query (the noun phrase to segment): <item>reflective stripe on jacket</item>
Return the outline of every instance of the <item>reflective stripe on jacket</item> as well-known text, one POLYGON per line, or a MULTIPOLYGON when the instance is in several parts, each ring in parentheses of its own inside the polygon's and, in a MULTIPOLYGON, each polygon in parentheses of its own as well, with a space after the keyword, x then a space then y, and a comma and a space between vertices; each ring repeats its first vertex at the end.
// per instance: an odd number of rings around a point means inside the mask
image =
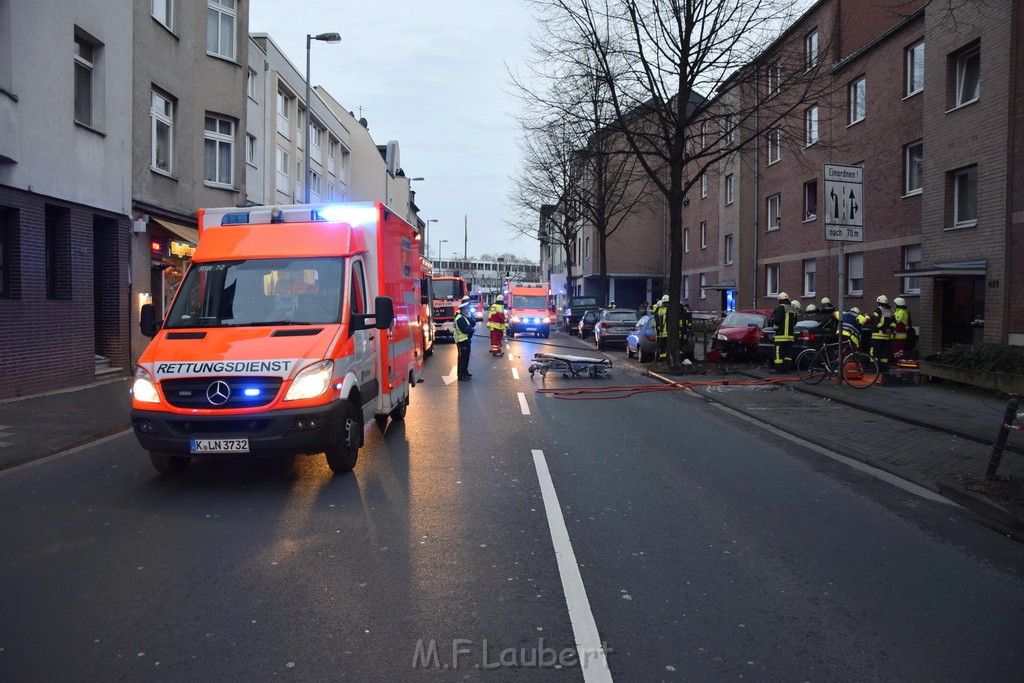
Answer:
POLYGON ((656 318, 656 331, 658 337, 667 338, 668 336, 667 323, 667 306, 659 303, 655 305, 653 312, 656 318))
POLYGON ((502 305, 498 303, 494 303, 489 310, 489 316, 487 322, 487 328, 494 330, 503 330, 508 328, 504 311, 502 305))
POLYGON ((892 338, 893 328, 895 324, 892 309, 887 306, 879 306, 871 313, 872 331, 871 336, 872 340, 888 340, 892 338))
POLYGON ((793 329, 796 315, 790 307, 780 303, 773 313, 771 320, 775 329, 774 342, 791 342, 795 340, 793 329))
POLYGON ((907 339, 908 330, 911 325, 911 320, 909 312, 905 307, 897 307, 894 312, 895 327, 894 329, 893 338, 903 340, 907 339))

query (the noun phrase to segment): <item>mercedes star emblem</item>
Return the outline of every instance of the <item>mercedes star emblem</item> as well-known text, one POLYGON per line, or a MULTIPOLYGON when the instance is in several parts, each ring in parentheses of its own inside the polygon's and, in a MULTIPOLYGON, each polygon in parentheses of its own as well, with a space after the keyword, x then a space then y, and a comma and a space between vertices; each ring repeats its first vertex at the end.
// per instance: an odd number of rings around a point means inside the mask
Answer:
POLYGON ((213 405, 223 405, 230 399, 230 386, 224 381, 215 381, 209 385, 206 394, 208 401, 213 405))

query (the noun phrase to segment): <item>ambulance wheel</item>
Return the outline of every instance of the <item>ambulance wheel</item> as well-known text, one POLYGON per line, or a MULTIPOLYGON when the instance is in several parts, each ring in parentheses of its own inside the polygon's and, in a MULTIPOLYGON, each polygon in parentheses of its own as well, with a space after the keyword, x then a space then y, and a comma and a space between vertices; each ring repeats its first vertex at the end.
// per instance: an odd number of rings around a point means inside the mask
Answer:
POLYGON ((327 462, 331 470, 336 473, 348 473, 355 467, 358 457, 358 452, 362 437, 362 426, 359 414, 355 407, 349 404, 344 418, 345 428, 342 438, 337 445, 325 451, 327 462))
POLYGON ((546 331, 542 333, 541 336, 546 339, 550 337, 550 332, 548 331, 546 331))
POLYGON ((410 402, 411 397, 409 393, 408 393, 401 403, 391 411, 390 416, 392 420, 401 421, 405 419, 410 402))
POLYGON ((150 457, 153 467, 160 473, 166 475, 175 475, 183 473, 188 467, 192 457, 184 456, 176 456, 154 451, 150 451, 150 457))

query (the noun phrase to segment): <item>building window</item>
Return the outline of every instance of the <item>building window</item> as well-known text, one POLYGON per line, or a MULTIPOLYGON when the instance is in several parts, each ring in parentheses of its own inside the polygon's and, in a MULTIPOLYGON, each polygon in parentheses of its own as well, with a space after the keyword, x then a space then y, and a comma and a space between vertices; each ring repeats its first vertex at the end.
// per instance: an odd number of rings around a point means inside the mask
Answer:
POLYGON ((246 163, 256 166, 257 139, 254 135, 248 134, 246 136, 245 157, 246 163))
POLYGON ((168 174, 172 173, 173 168, 172 159, 173 131, 173 104, 171 100, 156 91, 152 92, 151 109, 151 169, 168 174))
POLYGON ((803 261, 803 296, 811 297, 816 295, 816 259, 807 259, 803 261))
POLYGON ((768 94, 768 98, 773 97, 779 93, 781 88, 781 62, 777 61, 770 65, 767 72, 768 94))
POLYGON ((923 141, 918 141, 905 146, 904 152, 904 195, 920 194, 923 189, 923 141))
POLYGON ((207 0, 207 53, 233 60, 235 56, 235 38, 236 0, 207 0))
POLYGON ((706 299, 707 273, 699 273, 700 299, 706 299))
POLYGON ((316 123, 312 123, 310 130, 310 136, 309 140, 310 146, 310 154, 312 159, 317 160, 321 160, 323 154, 322 149, 323 145, 324 129, 318 126, 316 123))
POLYGON ((980 46, 976 44, 959 53, 956 58, 955 106, 959 107, 978 100, 980 96, 980 46))
POLYGON ((812 221, 817 219, 817 179, 804 183, 804 221, 812 221))
POLYGON ((204 182, 231 187, 233 180, 233 148, 235 124, 230 120, 214 116, 206 116, 204 130, 204 182))
MULTIPOLYGON (((922 252, 920 243, 913 245, 908 245, 903 247, 903 264, 904 270, 915 270, 919 269, 922 259, 922 252)), ((920 285, 920 277, 903 277, 903 293, 910 294, 920 294, 921 290, 920 285)))
POLYGON ((776 193, 767 198, 767 231, 779 229, 781 218, 781 194, 776 193))
POLYGON ((735 114, 728 114, 725 119, 725 138, 728 145, 734 145, 736 141, 736 135, 737 119, 735 114))
POLYGON ((809 107, 805 112, 805 145, 808 146, 815 144, 818 140, 818 106, 809 107))
POLYGON ((700 145, 703 150, 707 145, 707 136, 708 124, 706 120, 701 122, 700 127, 700 145))
POLYGON ((701 173, 701 197, 702 199, 707 197, 707 178, 706 173, 701 173))
POLYGON ((866 113, 866 78, 862 77, 850 83, 849 90, 849 122, 851 125, 864 120, 866 113))
POLYGON ((288 194, 290 189, 289 174, 289 153, 283 148, 279 146, 276 149, 276 187, 277 191, 288 194))
POLYGON ((689 239, 690 227, 685 227, 683 234, 683 239, 684 253, 689 253, 690 249, 689 244, 689 239))
POLYGON ((75 121, 89 126, 93 126, 93 108, 94 74, 95 64, 94 60, 95 46, 85 38, 76 35, 74 39, 74 115, 75 121))
POLYGON ((920 41, 907 48, 906 53, 906 86, 905 91, 907 97, 922 91, 924 87, 924 41, 920 41))
POLYGON ((336 164, 336 160, 338 157, 338 151, 340 146, 340 142, 332 137, 328 141, 328 172, 333 175, 337 175, 336 164))
POLYGON ((279 90, 277 94, 277 132, 287 139, 290 139, 290 120, 293 98, 284 92, 279 90))
POLYGON ((766 266, 766 294, 770 297, 777 297, 779 293, 780 271, 780 266, 777 264, 766 266))
POLYGON ((152 17, 171 31, 173 28, 173 0, 152 0, 152 17))
POLYGON ((254 101, 258 102, 259 86, 259 77, 257 72, 251 68, 248 70, 246 88, 247 96, 254 101))
POLYGON ((805 37, 805 70, 810 70, 818 65, 818 35, 817 31, 813 31, 805 37))
POLYGON ((781 158, 781 130, 777 128, 769 131, 767 135, 768 147, 768 165, 778 162, 781 158))
POLYGON ((858 296, 863 295, 864 259, 863 253, 847 254, 847 295, 858 296))
POLYGON ((724 261, 725 265, 731 265, 733 262, 733 234, 727 234, 724 238, 724 261))
POLYGON ((311 201, 314 201, 320 198, 321 192, 321 175, 312 169, 309 175, 309 181, 311 197, 311 201))
POLYGON ((971 227, 975 225, 977 220, 977 165, 954 171, 953 174, 953 227, 971 227))
POLYGON ((732 204, 734 200, 734 177, 732 173, 725 176, 725 201, 726 205, 732 204))
POLYGON ((683 286, 682 299, 689 299, 689 275, 683 275, 683 286))
POLYGON ((585 258, 589 259, 591 256, 591 241, 590 236, 585 236, 585 258))
POLYGON ((700 249, 706 249, 707 245, 707 221, 702 221, 699 226, 700 240, 700 249))

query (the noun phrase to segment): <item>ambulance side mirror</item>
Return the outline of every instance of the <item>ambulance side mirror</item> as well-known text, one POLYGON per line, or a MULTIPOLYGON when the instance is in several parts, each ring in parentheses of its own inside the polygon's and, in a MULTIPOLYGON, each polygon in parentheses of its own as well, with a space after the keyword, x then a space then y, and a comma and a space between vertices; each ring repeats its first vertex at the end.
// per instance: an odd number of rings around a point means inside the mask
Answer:
POLYGON ((160 329, 163 321, 156 318, 156 309, 154 304, 148 303, 142 306, 140 313, 140 319, 139 328, 142 335, 149 337, 154 337, 160 329))
POLYGON ((393 301, 391 297, 381 296, 377 296, 375 300, 374 308, 375 328, 383 330, 389 329, 394 322, 395 318, 393 301))

